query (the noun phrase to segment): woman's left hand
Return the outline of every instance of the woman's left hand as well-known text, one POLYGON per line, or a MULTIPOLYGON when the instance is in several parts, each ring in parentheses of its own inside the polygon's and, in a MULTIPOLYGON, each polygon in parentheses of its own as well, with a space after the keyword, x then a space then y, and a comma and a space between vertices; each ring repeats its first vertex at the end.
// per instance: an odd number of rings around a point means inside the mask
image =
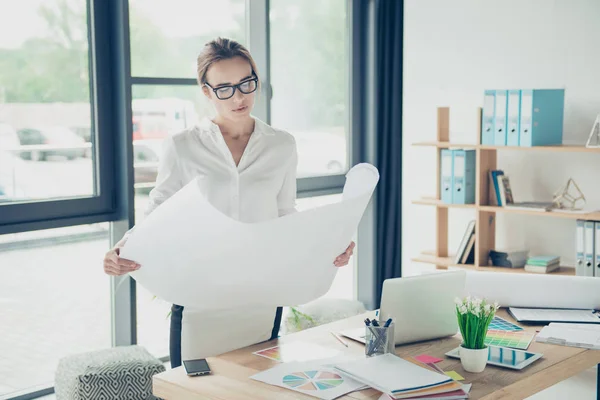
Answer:
POLYGON ((335 259, 334 264, 337 267, 341 267, 347 265, 351 256, 353 255, 353 251, 355 246, 355 242, 353 241, 352 241, 344 253, 341 254, 335 259))

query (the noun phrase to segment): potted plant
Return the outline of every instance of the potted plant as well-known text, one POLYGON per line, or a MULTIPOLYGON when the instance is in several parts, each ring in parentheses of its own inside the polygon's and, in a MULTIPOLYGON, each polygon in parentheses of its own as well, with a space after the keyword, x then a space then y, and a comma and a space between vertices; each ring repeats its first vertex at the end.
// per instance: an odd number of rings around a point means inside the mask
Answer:
POLYGON ((461 300, 462 299, 456 298, 456 313, 460 330, 463 340, 459 350, 461 362, 465 371, 476 373, 482 372, 485 368, 488 358, 489 351, 488 347, 485 343, 488 328, 498 308, 498 303, 491 304, 484 299, 469 296, 461 300))

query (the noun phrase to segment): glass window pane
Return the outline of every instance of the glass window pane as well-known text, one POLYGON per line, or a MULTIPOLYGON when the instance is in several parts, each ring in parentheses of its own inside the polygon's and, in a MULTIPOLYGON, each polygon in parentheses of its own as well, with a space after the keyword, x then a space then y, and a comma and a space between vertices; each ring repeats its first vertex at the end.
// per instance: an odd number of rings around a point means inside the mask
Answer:
POLYGON ((0 344, 0 398, 41 385, 53 386, 55 369, 60 358, 73 354, 111 347, 110 288, 110 277, 103 272, 103 256, 109 247, 109 223, 0 235, 0 344))
MULTIPOLYGON (((143 221, 149 200, 149 192, 154 186, 164 138, 194 125, 203 117, 212 116, 213 110, 198 86, 170 86, 136 85, 132 87, 132 112, 134 159, 135 209, 135 223, 143 221)), ((169 352, 169 314, 171 305, 155 297, 138 284, 137 289, 137 325, 138 343, 144 346, 157 357, 167 356, 169 352)))
POLYGON ((196 59, 204 44, 219 36, 225 37, 245 43, 245 0, 173 0, 169 1, 159 0, 129 0, 131 63, 132 76, 196 78, 196 59))
POLYGON ((92 145, 90 81, 86 0, 27 0, 0 3, 0 202, 10 202, 40 200, 96 195, 95 174, 92 145))
POLYGON ((348 170, 347 141, 348 134, 347 123, 348 95, 348 70, 346 0, 271 0, 270 18, 271 72, 273 95, 271 106, 273 126, 287 130, 296 137, 299 155, 298 177, 315 176, 344 173, 348 170))

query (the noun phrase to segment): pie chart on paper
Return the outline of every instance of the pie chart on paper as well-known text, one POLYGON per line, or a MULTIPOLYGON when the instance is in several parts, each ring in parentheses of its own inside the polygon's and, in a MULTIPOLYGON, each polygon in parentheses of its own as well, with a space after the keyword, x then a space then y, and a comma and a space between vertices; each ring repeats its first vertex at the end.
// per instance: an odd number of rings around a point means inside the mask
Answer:
POLYGON ((313 370, 311 371, 298 372, 286 375, 283 379, 283 384, 298 390, 313 391, 332 389, 344 383, 344 379, 338 374, 330 372, 313 370))

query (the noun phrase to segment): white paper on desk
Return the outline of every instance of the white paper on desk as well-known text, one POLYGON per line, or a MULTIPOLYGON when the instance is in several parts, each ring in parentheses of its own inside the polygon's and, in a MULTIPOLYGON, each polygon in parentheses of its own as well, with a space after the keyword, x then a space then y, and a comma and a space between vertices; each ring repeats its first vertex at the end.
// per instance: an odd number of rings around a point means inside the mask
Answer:
POLYGON ((600 350, 600 331, 596 330, 580 329, 568 327, 554 326, 552 324, 543 328, 536 337, 537 342, 556 344, 566 346, 600 350))
POLYGON ((138 262, 142 267, 130 275, 151 293, 168 302, 200 309, 229 309, 241 306, 282 306, 303 304, 326 294, 338 269, 332 264, 336 257, 344 251, 350 243, 379 179, 377 168, 369 164, 358 164, 347 173, 341 202, 320 207, 259 223, 242 223, 226 216, 211 205, 201 193, 195 179, 162 204, 134 229, 121 251, 121 257, 138 262))
POLYGON ((280 364, 273 368, 261 372, 251 377, 252 379, 319 398, 325 400, 332 400, 352 392, 368 388, 362 383, 355 380, 336 370, 333 365, 338 362, 343 362, 356 359, 356 356, 340 356, 340 357, 304 362, 295 362, 280 364))
POLYGON ((600 324, 600 319, 594 312, 594 310, 578 310, 548 309, 524 308, 510 307, 509 311, 518 321, 539 322, 555 321, 560 322, 589 323, 600 324))
POLYGON ((525 307, 571 309, 600 309, 600 279, 592 277, 529 274, 515 274, 517 273, 468 271, 465 286, 466 294, 485 298, 491 301, 497 301, 502 307, 525 307))

